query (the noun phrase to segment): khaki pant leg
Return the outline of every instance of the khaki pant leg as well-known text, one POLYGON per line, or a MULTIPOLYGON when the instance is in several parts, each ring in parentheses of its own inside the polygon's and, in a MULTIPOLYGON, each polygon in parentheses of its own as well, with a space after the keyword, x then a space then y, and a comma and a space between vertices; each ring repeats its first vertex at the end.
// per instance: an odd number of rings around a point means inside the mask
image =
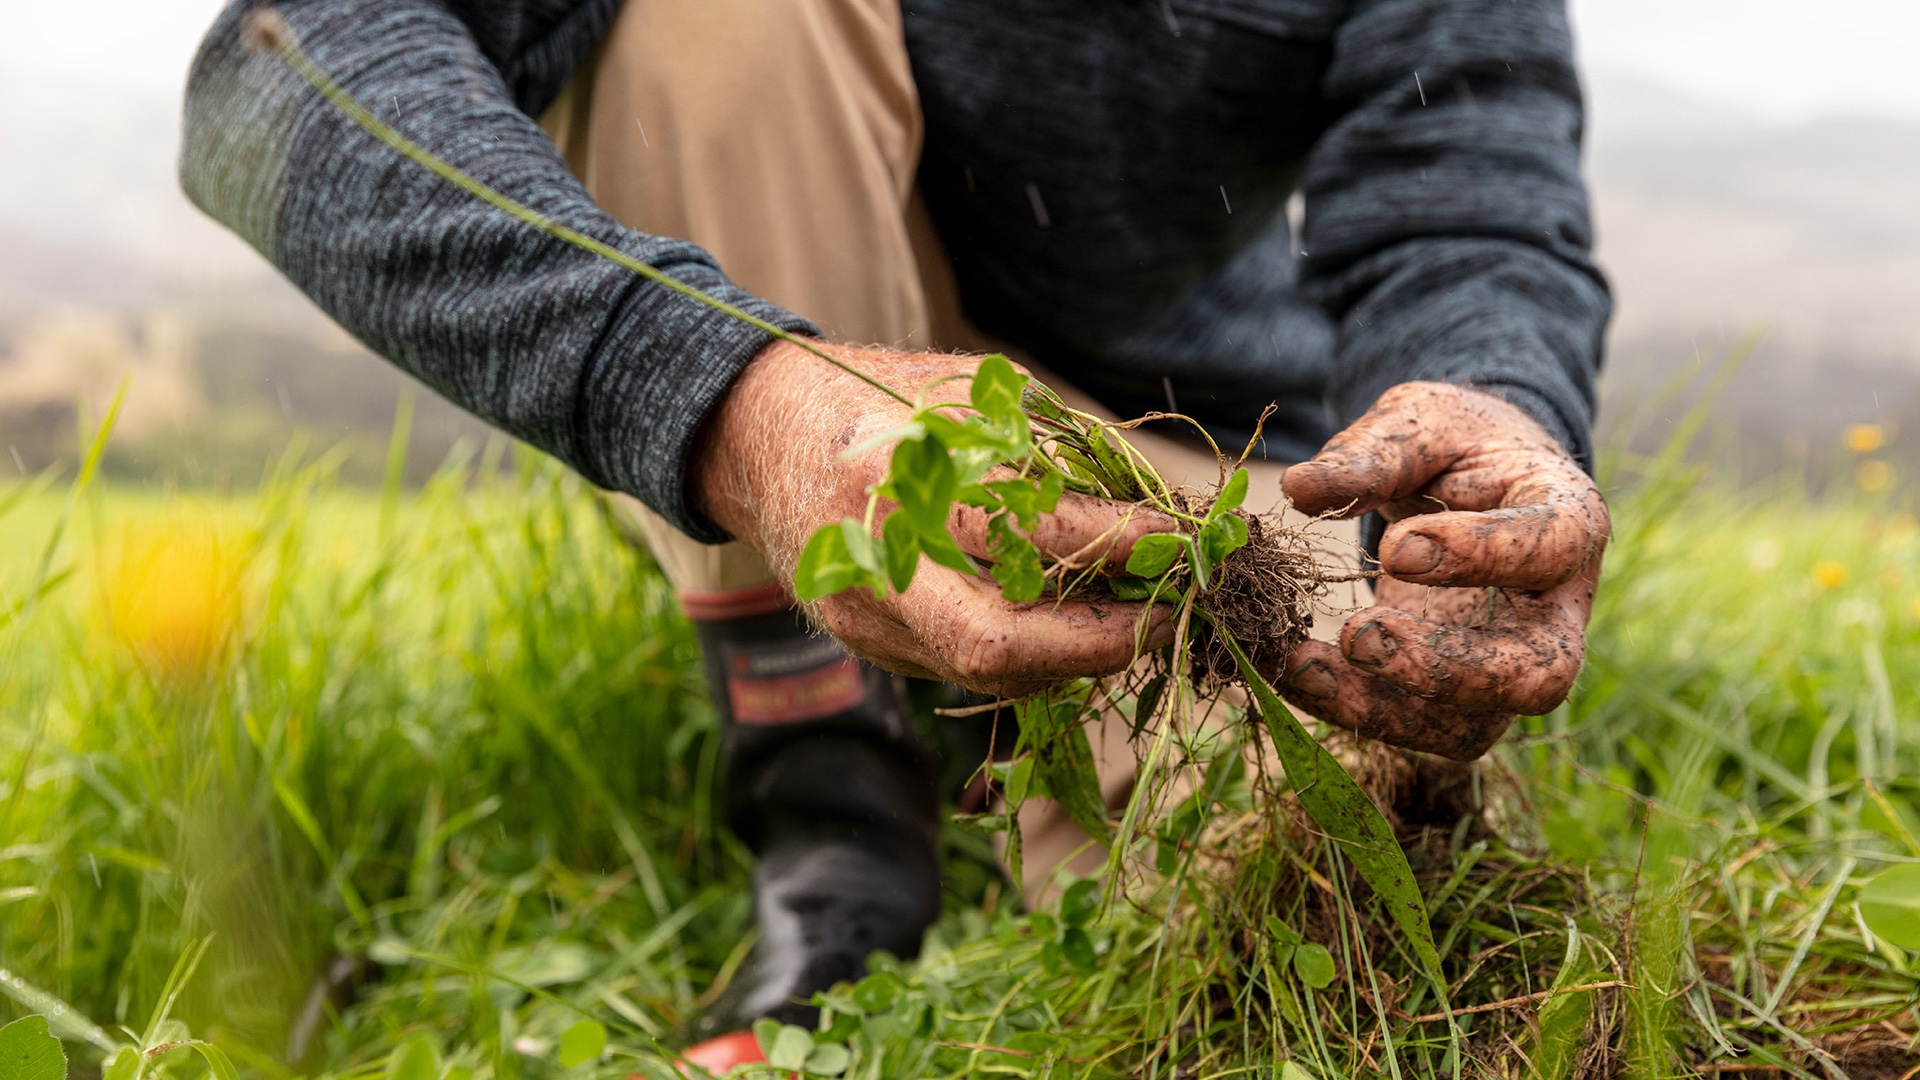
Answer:
MULTIPOLYGON (((632 228, 695 242, 709 251, 737 284, 814 321, 831 340, 926 348, 930 343, 926 300, 907 224, 922 127, 896 0, 627 0, 593 64, 578 76, 542 122, 599 205, 632 228)), ((739 544, 711 547, 689 540, 631 497, 611 496, 618 520, 645 540, 682 594, 728 593, 769 585, 775 578, 755 553, 739 544)))

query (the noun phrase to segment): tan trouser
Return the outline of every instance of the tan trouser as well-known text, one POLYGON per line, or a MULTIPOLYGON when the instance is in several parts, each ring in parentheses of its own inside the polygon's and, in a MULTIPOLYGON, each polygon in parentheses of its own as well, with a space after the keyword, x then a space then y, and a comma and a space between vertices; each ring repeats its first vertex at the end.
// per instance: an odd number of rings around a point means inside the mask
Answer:
MULTIPOLYGON (((913 184, 922 138, 921 115, 904 44, 898 0, 627 0, 595 62, 574 81, 542 122, 602 207, 632 228, 700 243, 740 286, 813 320, 833 340, 955 352, 997 348, 964 319, 947 260, 913 184)), ((714 597, 768 586, 776 577, 754 551, 738 543, 707 545, 688 539, 631 497, 615 495, 616 513, 646 542, 682 596, 714 597)), ((1057 807, 1035 801, 1021 815, 1029 887, 1041 884, 1057 865, 1088 872, 1104 857, 1057 807)), ((1185 443, 1142 433, 1131 438, 1169 480, 1200 488, 1219 480, 1214 457, 1185 443)), ((1104 790, 1112 806, 1125 803, 1137 766, 1122 723, 1093 734, 1104 790)), ((1281 505, 1279 464, 1254 464, 1249 509, 1264 512, 1281 505)), ((1348 526, 1329 538, 1330 551, 1350 557, 1358 533, 1348 526)), ((1070 386, 1048 379, 1069 401, 1098 414, 1105 411, 1070 386)))

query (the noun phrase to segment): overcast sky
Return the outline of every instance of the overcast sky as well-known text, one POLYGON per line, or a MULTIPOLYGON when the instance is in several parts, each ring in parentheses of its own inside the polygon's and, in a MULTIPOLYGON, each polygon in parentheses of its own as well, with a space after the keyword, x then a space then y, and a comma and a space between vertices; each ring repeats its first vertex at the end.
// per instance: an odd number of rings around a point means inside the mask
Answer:
MULTIPOLYGON (((1920 3, 1915 0, 1572 0, 1585 62, 1633 73, 1721 101, 1742 103, 1755 112, 1779 120, 1796 120, 1819 114, 1864 113, 1920 118, 1920 76, 1912 67, 1920 46, 1920 3)), ((110 82, 168 93, 176 92, 196 38, 221 5, 218 0, 43 0, 10 4, 0 42, 0 77, 110 82)))
POLYGON ((1913 63, 1920 50, 1920 3, 1915 0, 1572 0, 1577 40, 1587 63, 1626 70, 1717 100, 1738 103, 1775 120, 1794 120, 1831 113, 1891 115, 1920 119, 1920 80, 1913 63))

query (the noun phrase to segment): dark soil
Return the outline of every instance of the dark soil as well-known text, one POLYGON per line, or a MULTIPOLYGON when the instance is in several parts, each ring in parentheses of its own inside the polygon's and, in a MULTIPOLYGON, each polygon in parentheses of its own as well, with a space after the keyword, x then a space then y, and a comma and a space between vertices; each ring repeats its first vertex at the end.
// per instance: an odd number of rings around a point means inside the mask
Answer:
MULTIPOLYGON (((1229 555, 1217 572, 1211 588, 1199 595, 1198 606, 1227 630, 1260 672, 1274 679, 1294 648, 1307 639, 1313 622, 1315 602, 1327 593, 1326 573, 1316 562, 1308 535, 1302 530, 1282 525, 1279 515, 1248 516, 1248 544, 1229 555)), ((1193 631, 1193 675, 1201 687, 1222 685, 1239 681, 1238 666, 1212 627, 1200 622, 1193 631)))

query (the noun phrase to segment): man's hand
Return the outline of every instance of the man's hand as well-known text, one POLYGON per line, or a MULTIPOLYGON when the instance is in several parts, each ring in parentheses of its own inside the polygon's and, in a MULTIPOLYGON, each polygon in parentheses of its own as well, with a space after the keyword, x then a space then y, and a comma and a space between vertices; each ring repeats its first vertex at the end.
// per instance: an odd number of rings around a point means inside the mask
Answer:
POLYGON ((1609 531, 1608 509, 1593 482, 1541 427, 1515 407, 1491 394, 1424 381, 1396 386, 1311 460, 1289 469, 1282 480, 1287 497, 1304 513, 1352 516, 1379 509, 1391 523, 1383 538, 1376 606, 1354 613, 1341 631, 1339 647, 1308 641, 1291 655, 1280 690, 1287 698, 1318 716, 1387 742, 1464 761, 1479 757, 1505 732, 1515 714, 1544 715, 1565 699, 1583 662, 1585 629, 1609 531))
MULTIPOLYGON (((821 526, 866 514, 869 489, 884 476, 891 445, 876 446, 850 458, 847 451, 906 421, 911 411, 897 401, 796 346, 776 341, 761 352, 739 377, 702 432, 694 473, 696 503, 714 522, 761 553, 773 570, 789 579, 808 538, 821 526)), ((924 562, 907 592, 879 598, 860 588, 818 601, 813 612, 830 632, 855 653, 887 669, 1005 695, 1025 695, 1067 678, 1109 674, 1124 669, 1134 657, 1140 605, 1068 603, 1008 604, 993 581, 924 562)), ((1031 536, 1044 557, 1089 563, 1104 555, 1112 566, 1123 566, 1137 537, 1174 528, 1174 522, 1128 506, 1069 494, 1031 536)), ((946 378, 929 400, 965 401, 978 358, 832 346, 831 354, 911 399, 921 388, 946 378)), ((983 560, 988 550, 984 516, 964 506, 956 511, 951 528, 962 549, 983 560)), ((1172 640, 1164 609, 1143 647, 1156 648, 1172 640)))

